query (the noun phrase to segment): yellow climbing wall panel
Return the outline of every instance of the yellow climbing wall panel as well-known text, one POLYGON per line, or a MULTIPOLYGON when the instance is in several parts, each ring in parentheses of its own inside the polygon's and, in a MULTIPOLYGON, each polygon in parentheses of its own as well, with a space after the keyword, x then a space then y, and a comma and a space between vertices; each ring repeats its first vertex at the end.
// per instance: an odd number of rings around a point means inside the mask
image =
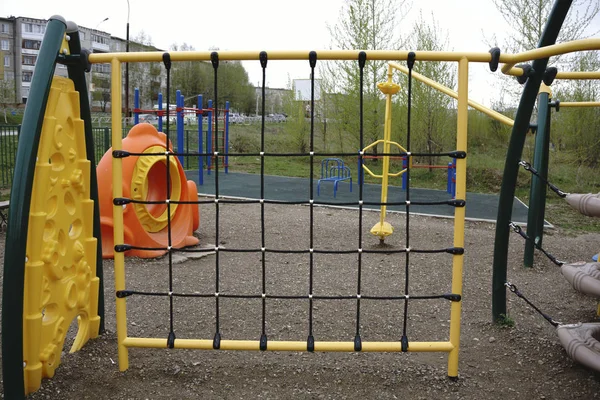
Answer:
POLYGON ((98 335, 100 319, 97 313, 99 280, 96 276, 96 251, 97 241, 93 236, 93 202, 90 198, 90 164, 86 156, 84 122, 80 118, 79 95, 70 79, 55 77, 51 87, 45 113, 35 169, 28 229, 25 275, 24 315, 23 319, 24 341, 23 352, 25 384, 25 392, 29 393, 39 388, 42 377, 52 377, 59 363, 67 332, 73 320, 77 318, 79 328, 70 352, 78 351, 88 340, 98 335))

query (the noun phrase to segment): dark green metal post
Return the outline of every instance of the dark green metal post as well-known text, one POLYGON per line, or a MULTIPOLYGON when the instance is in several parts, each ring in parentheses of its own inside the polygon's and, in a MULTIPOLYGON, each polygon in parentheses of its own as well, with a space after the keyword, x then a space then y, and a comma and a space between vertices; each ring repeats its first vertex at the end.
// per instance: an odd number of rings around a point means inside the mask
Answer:
POLYGON ((85 138, 87 159, 91 162, 90 175, 90 197, 94 202, 93 235, 97 239, 96 270, 96 275, 100 280, 99 286, 98 313, 100 317, 100 325, 99 330, 101 334, 105 331, 104 320, 104 295, 102 253, 100 217, 98 191, 94 145, 94 137, 92 127, 90 107, 87 90, 87 86, 84 66, 88 62, 83 57, 78 30, 78 26, 72 22, 68 22, 66 31, 70 38, 69 43, 70 51, 71 55, 82 55, 78 62, 73 62, 67 63, 68 74, 70 79, 74 82, 75 91, 79 92, 80 113, 80 117, 84 122, 85 138))
MULTIPOLYGON (((505 284, 507 280, 507 269, 510 222, 512 215, 512 205, 514 197, 518 171, 526 134, 529 128, 530 119, 543 74, 547 66, 548 58, 533 61, 531 74, 526 83, 522 94, 510 139, 505 165, 499 203, 494 249, 492 293, 492 315, 494 321, 500 320, 501 315, 506 315, 506 293, 505 284)), ((573 0, 557 0, 551 11, 538 46, 543 47, 554 44, 573 0)))
MULTIPOLYGON (((537 134, 536 132, 533 166, 542 179, 532 174, 530 190, 530 194, 527 227, 527 235, 540 246, 542 246, 547 188, 543 179, 547 181, 548 175, 550 135, 550 122, 551 112, 549 103, 550 99, 549 93, 545 91, 541 91, 538 96, 537 134)), ((533 242, 526 239, 524 253, 524 267, 533 267, 535 246, 533 242)))
POLYGON ((17 152, 13 182, 10 199, 11 207, 8 220, 7 230, 6 249, 11 249, 5 253, 4 268, 2 320, 2 364, 4 391, 4 398, 9 399, 24 398, 23 345, 23 316, 24 282, 27 237, 32 187, 42 125, 48 97, 55 69, 57 55, 60 50, 66 27, 66 21, 61 16, 53 16, 49 20, 39 53, 23 120, 17 152))
POLYGON ((109 128, 107 127, 106 126, 103 130, 104 136, 104 147, 102 150, 102 154, 103 154, 111 147, 110 140, 111 137, 109 128))

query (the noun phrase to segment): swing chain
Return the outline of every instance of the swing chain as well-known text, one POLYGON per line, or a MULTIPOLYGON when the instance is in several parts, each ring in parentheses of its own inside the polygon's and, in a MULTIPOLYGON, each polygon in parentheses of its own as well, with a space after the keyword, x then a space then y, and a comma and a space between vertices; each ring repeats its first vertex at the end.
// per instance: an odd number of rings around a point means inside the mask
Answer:
POLYGON ((530 301, 518 290, 517 286, 508 281, 504 285, 513 293, 517 296, 522 299, 537 312, 552 325, 556 327, 563 324, 563 323, 555 320, 551 317, 543 312, 530 301))
POLYGON ((532 167, 530 163, 526 162, 527 161, 520 160, 518 164, 523 167, 526 171, 530 172, 537 177, 542 181, 553 191, 560 197, 563 198, 570 194, 561 190, 553 184, 547 180, 540 176, 539 172, 534 168, 532 167))
POLYGON ((566 263, 565 261, 561 261, 541 247, 536 241, 531 238, 523 231, 521 227, 513 222, 510 222, 509 225, 513 231, 517 233, 526 240, 532 242, 535 248, 542 252, 546 257, 556 265, 560 267, 566 263))

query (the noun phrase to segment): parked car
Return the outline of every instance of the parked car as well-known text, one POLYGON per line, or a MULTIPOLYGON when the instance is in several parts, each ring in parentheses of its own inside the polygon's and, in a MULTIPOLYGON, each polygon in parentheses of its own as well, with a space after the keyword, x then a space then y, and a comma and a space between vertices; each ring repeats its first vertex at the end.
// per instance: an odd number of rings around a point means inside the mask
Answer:
POLYGON ((139 117, 139 122, 142 123, 149 123, 153 125, 158 125, 158 117, 154 114, 140 114, 139 117))
POLYGON ((237 113, 230 113, 229 117, 229 121, 231 124, 244 123, 245 121, 245 117, 237 113))

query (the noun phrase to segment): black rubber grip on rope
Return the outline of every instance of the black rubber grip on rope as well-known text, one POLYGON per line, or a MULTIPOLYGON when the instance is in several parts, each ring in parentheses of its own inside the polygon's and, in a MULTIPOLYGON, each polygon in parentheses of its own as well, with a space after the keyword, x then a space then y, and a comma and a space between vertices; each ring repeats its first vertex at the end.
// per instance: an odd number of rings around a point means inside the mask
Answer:
POLYGON ((259 347, 261 351, 266 351, 267 349, 267 336, 266 334, 262 334, 260 338, 260 345, 259 347))
POLYGON ((363 69, 366 63, 367 55, 367 53, 363 51, 360 51, 358 57, 359 68, 362 69, 363 69))
POLYGON ((464 248, 458 247, 454 247, 446 249, 446 252, 455 255, 463 255, 464 253, 464 248))
POLYGON ((169 70, 171 69, 171 58, 169 53, 168 52, 164 52, 166 53, 163 53, 162 59, 166 69, 169 70))
POLYGON ((268 59, 267 52, 265 51, 261 51, 259 55, 259 57, 260 63, 262 68, 266 68, 268 59))
POLYGON ((170 332, 168 336, 167 342, 167 346, 169 349, 173 349, 174 348, 174 344, 176 337, 174 332, 170 332))
POLYGON ((458 302, 461 301, 462 297, 461 295, 457 294, 449 293, 451 294, 445 294, 444 297, 446 299, 454 302, 458 302))
POLYGON ((309 335, 307 339, 307 351, 310 352, 314 352, 315 341, 313 335, 309 335))
POLYGON ((467 153, 464 151, 453 151, 448 153, 448 156, 452 158, 459 159, 464 159, 467 157, 467 153))
POLYGON ((532 75, 534 71, 530 64, 523 64, 515 66, 523 70, 523 74, 521 76, 517 76, 516 78, 519 84, 525 84, 528 78, 528 77, 532 75))
POLYGON ((401 339, 401 348, 402 352, 407 352, 409 347, 409 344, 408 339, 406 335, 403 335, 401 339))
POLYGON ((499 59, 501 54, 501 50, 497 47, 494 47, 489 50, 489 52, 491 55, 491 59, 489 63, 489 67, 492 72, 494 72, 497 70, 499 63, 499 59))
POLYGON ((309 54, 309 64, 311 68, 315 68, 317 59, 317 55, 316 51, 310 51, 309 54))
POLYGON ((362 340, 360 336, 361 335, 356 335, 354 339, 354 351, 362 351, 362 340))
POLYGON ((218 52, 212 52, 211 55, 211 62, 214 69, 217 69, 219 65, 219 59, 218 52))
POLYGON ((130 154, 128 151, 120 150, 113 150, 112 154, 113 158, 124 158, 130 156, 130 154))
POLYGON ((455 207, 465 207, 466 203, 466 201, 461 199, 454 199, 448 201, 448 204, 455 207))
POLYGON ((133 293, 133 291, 129 290, 121 290, 116 292, 116 297, 119 298, 125 298, 132 295, 133 293))
POLYGON ((132 249, 132 246, 127 244, 118 244, 114 246, 114 251, 117 252, 122 253, 120 252, 125 252, 132 249))
POLYGON ((411 69, 413 68, 416 57, 416 56, 415 52, 410 52, 408 53, 407 64, 408 68, 411 69))
POLYGON ((217 350, 220 349, 221 340, 221 336, 219 332, 216 332, 213 341, 213 349, 217 350))
POLYGON ((543 80, 544 84, 548 86, 551 86, 557 75, 558 71, 559 70, 555 67, 549 67, 544 71, 543 80))
POLYGON ((128 204, 132 202, 132 199, 126 198, 114 198, 113 201, 113 205, 124 205, 128 204))

